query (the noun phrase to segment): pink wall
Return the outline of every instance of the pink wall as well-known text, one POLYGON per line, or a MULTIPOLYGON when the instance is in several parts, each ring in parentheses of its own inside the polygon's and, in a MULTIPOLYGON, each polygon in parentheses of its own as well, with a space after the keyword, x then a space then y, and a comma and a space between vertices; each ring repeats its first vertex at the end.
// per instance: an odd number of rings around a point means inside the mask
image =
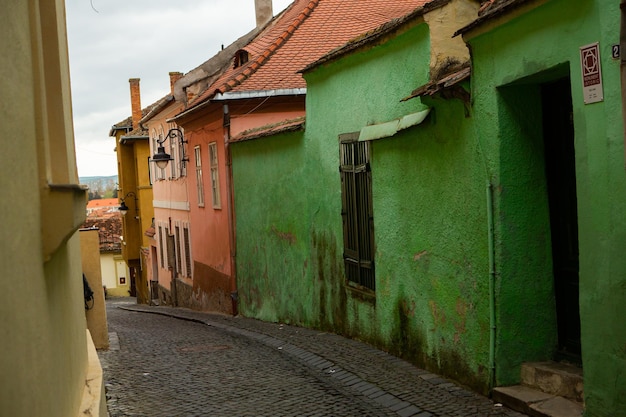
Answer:
MULTIPOLYGON (((171 153, 177 161, 176 163, 169 163, 161 179, 161 174, 154 163, 150 163, 151 178, 152 178, 155 234, 151 240, 151 248, 148 270, 152 280, 158 280, 160 286, 171 291, 172 270, 176 271, 177 278, 191 285, 192 277, 186 271, 193 271, 193 263, 187 265, 185 253, 184 236, 184 229, 188 228, 190 236, 192 235, 191 220, 189 208, 187 181, 191 171, 187 162, 187 176, 181 174, 180 170, 182 154, 180 150, 172 152, 170 144, 173 139, 167 139, 163 144, 167 153, 171 153), (176 243, 181 247, 176 251, 181 254, 177 258, 178 268, 168 268, 166 248, 160 249, 159 225, 164 233, 168 227, 170 234, 176 234, 176 226, 179 227, 178 239, 176 243), (153 271, 157 271, 157 277, 153 276, 153 271), (156 260, 152 257, 156 253, 156 260)), ((150 134, 150 154, 154 155, 156 151, 155 137, 165 138, 170 128, 177 126, 165 121, 180 112, 181 106, 177 103, 173 102, 158 114, 144 124, 150 134)), ((188 156, 189 150, 188 145, 183 145, 188 156)), ((193 244, 189 249, 193 252, 193 244)), ((173 143, 177 145, 176 138, 173 143)))

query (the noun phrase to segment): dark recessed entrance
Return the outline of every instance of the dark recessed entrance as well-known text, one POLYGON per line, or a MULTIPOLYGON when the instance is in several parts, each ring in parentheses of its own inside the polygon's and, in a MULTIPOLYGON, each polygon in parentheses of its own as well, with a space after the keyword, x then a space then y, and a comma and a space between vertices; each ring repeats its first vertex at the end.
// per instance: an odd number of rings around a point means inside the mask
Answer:
POLYGON ((580 338, 579 291, 579 267, 577 205, 575 168, 574 133, 570 79, 564 78, 557 81, 543 84, 541 90, 546 175, 550 215, 550 221, 558 332, 558 348, 557 359, 566 359, 571 361, 580 362, 581 349, 580 338))

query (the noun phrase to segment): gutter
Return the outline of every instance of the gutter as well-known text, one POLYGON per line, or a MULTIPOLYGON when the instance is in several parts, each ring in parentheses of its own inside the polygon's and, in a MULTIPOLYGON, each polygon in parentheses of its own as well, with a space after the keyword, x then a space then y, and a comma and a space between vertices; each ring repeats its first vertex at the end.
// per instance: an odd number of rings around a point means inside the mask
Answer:
POLYGON ((489 353, 489 392, 491 392, 495 386, 495 373, 496 369, 495 356, 496 334, 495 299, 495 283, 496 275, 495 260, 494 237, 493 199, 493 187, 488 179, 486 187, 487 216, 488 226, 488 243, 489 275, 489 310, 490 314, 489 318, 490 322, 489 353))
POLYGON ((206 107, 215 102, 221 102, 231 100, 259 98, 266 98, 282 96, 306 95, 307 91, 307 88, 294 88, 292 89, 257 90, 245 91, 231 91, 222 93, 218 91, 212 98, 182 112, 171 118, 166 120, 167 123, 175 122, 189 115, 206 107))
POLYGON ((233 100, 255 98, 265 98, 277 96, 307 95, 307 88, 293 88, 291 89, 258 90, 244 91, 233 91, 222 93, 217 93, 210 101, 218 101, 233 100))

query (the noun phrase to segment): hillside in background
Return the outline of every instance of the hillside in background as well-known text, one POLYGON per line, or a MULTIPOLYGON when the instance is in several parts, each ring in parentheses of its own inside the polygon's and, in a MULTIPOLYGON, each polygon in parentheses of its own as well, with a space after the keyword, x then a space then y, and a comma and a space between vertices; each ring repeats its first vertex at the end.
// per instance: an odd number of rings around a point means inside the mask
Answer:
POLYGON ((88 186, 89 188, 89 200, 104 198, 117 198, 118 178, 117 174, 112 176, 103 176, 81 177, 79 178, 79 182, 88 186))

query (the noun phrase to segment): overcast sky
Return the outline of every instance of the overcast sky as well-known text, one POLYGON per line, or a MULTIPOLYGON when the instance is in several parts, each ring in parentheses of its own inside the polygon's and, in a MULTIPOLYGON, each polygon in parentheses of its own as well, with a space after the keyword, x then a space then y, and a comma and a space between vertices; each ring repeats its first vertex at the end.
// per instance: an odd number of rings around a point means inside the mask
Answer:
MULTIPOLYGON (((176 71, 187 73, 217 53, 221 49, 255 27, 254 0, 66 0, 66 10, 76 148, 78 170, 80 177, 117 175, 114 139, 107 135, 112 125, 131 116, 129 78, 140 78, 142 108, 169 93, 169 72, 176 71)), ((290 4, 292 0, 273 0, 273 10, 276 15, 290 4)))

